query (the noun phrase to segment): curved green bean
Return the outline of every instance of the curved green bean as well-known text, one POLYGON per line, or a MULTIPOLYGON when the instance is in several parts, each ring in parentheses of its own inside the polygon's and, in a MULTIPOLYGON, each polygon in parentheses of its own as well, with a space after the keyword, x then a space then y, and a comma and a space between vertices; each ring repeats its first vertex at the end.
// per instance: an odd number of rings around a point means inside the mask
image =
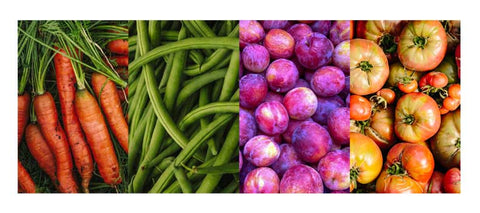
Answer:
POLYGON ((206 85, 216 80, 223 78, 225 76, 227 69, 219 69, 221 70, 217 70, 209 72, 191 79, 185 82, 185 85, 179 93, 176 101, 176 105, 174 106, 178 107, 188 98, 194 93, 206 85))
POLYGON ((202 118, 209 115, 220 113, 239 113, 239 103, 237 102, 214 102, 201 107, 199 107, 193 110, 184 117, 179 123, 179 128, 182 130, 186 129, 189 125, 202 118))

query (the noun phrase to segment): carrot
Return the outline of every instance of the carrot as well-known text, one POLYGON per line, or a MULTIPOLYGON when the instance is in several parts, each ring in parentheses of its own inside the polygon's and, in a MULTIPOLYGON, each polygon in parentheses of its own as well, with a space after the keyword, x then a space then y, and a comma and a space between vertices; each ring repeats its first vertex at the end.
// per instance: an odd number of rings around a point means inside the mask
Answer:
POLYGON ((26 127, 25 134, 26 142, 29 150, 32 155, 38 163, 39 167, 47 174, 55 185, 57 184, 56 171, 55 158, 43 136, 40 129, 37 124, 31 123, 26 127))
MULTIPOLYGON (((76 88, 75 90, 76 77, 70 59, 58 52, 54 57, 54 61, 57 86, 61 108, 63 122, 76 167, 82 179, 82 183, 81 184, 84 192, 88 192, 88 187, 94 170, 93 161, 89 148, 77 117, 74 105, 75 94, 76 88)), ((59 52, 66 53, 63 49, 59 52)))
POLYGON ((25 92, 23 95, 19 95, 18 98, 18 144, 20 144, 21 139, 22 139, 25 128, 26 125, 29 119, 30 96, 29 94, 25 92))
POLYGON ((23 166, 19 160, 18 162, 18 180, 19 188, 20 188, 22 192, 29 193, 35 193, 36 191, 35 184, 32 179, 30 175, 26 169, 23 166))
POLYGON ((91 149, 100 173, 105 183, 113 186, 119 184, 122 180, 119 174, 119 166, 112 142, 104 118, 96 100, 86 89, 80 89, 76 91, 75 102, 75 107, 79 120, 87 138, 87 141, 91 149))
POLYGON ((72 173, 73 166, 70 149, 63 129, 58 118, 58 116, 53 97, 48 91, 35 97, 33 102, 38 122, 41 128, 41 131, 54 155, 56 160, 57 176, 59 184, 59 192, 75 193, 78 191, 77 186, 72 173))
POLYGON ((112 41, 107 44, 107 48, 113 53, 124 55, 128 55, 128 41, 126 40, 121 39, 117 39, 112 41))
POLYGON ((110 59, 111 60, 116 62, 117 64, 117 66, 122 67, 128 67, 128 60, 129 60, 127 55, 123 55, 119 56, 111 56, 110 59))
POLYGON ((112 81, 108 80, 105 76, 97 73, 93 73, 91 78, 93 90, 100 101, 101 106, 106 117, 109 125, 113 133, 123 149, 128 153, 128 125, 125 119, 118 94, 115 85, 112 81))

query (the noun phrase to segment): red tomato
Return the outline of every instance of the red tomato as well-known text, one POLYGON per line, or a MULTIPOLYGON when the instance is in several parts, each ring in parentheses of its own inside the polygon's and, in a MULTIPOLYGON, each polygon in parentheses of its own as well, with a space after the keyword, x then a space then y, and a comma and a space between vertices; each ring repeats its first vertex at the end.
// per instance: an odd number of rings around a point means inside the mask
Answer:
POLYGON ((394 112, 392 107, 388 107, 385 109, 380 109, 374 113, 370 119, 369 126, 365 127, 364 132, 367 136, 374 140, 375 143, 382 149, 387 149, 391 147, 395 142, 396 138, 394 132, 394 112))
POLYGON ((383 50, 389 60, 393 58, 396 53, 397 49, 397 44, 398 36, 405 25, 407 21, 391 20, 376 20, 374 21, 371 20, 367 21, 357 21, 356 34, 358 38, 362 38, 367 39, 373 41, 379 45, 383 50))
POLYGON ((449 169, 446 173, 443 180, 443 187, 445 192, 448 193, 460 193, 461 191, 461 176, 460 171, 458 168, 454 167, 454 168, 449 169))
POLYGON ((457 109, 460 104, 460 100, 454 98, 449 96, 450 97, 446 97, 443 101, 443 105, 441 106, 450 111, 453 111, 457 109))
POLYGON ((409 83, 399 82, 398 85, 399 90, 405 93, 411 93, 417 90, 418 85, 416 80, 412 79, 407 82, 409 83))
POLYGON ((406 79, 414 79, 418 82, 420 79, 424 74, 424 72, 417 72, 406 69, 402 64, 398 62, 394 62, 394 63, 390 65, 390 71, 388 79, 386 85, 390 87, 397 86, 398 86, 398 82, 404 81, 406 79))
POLYGON ((455 110, 457 111, 450 112, 442 117, 441 126, 437 133, 431 140, 431 149, 436 159, 444 168, 460 167, 460 131, 460 109, 455 110))
POLYGON ((443 27, 439 21, 410 21, 404 28, 399 36, 398 49, 398 56, 402 64, 408 69, 415 71, 428 71, 433 69, 439 65, 444 58, 447 48, 447 36, 443 27))
POLYGON ((432 175, 432 176, 428 182, 428 184, 424 191, 426 192, 424 193, 442 193, 443 191, 443 184, 444 174, 438 171, 434 171, 432 175))
POLYGON ((448 77, 444 74, 445 73, 433 71, 435 72, 430 72, 425 75, 420 79, 419 86, 421 89, 427 85, 437 88, 441 88, 445 87, 448 83, 448 77))
POLYGON ((381 151, 374 141, 368 137, 359 133, 355 133, 351 132, 350 137, 350 191, 356 190, 357 183, 366 184, 371 182, 375 180, 381 171, 383 159, 381 151))
POLYGON ((441 115, 447 114, 449 111, 449 110, 442 106, 439 110, 441 115))
POLYGON ((376 186, 377 192, 382 193, 402 193, 406 192, 415 193, 421 193, 427 184, 432 175, 434 168, 434 158, 428 147, 419 144, 403 143, 398 143, 391 148, 388 153, 384 168, 384 177, 378 178, 376 186))
POLYGON ((448 90, 448 95, 453 98, 460 100, 460 94, 461 88, 460 84, 454 84, 450 85, 450 86, 448 90))
POLYGON ((350 92, 359 95, 368 95, 376 92, 382 88, 389 76, 389 67, 387 59, 380 46, 369 40, 363 39, 354 39, 350 41, 350 91, 350 92))
POLYGON ((372 107, 371 103, 365 98, 361 96, 357 95, 351 95, 350 98, 350 118, 354 120, 361 121, 363 121, 369 119, 371 115, 372 107))
POLYGON ((392 104, 395 100, 395 92, 391 89, 388 88, 384 88, 380 90, 375 94, 378 96, 382 97, 387 103, 388 104, 392 104))
POLYGON ((410 93, 403 96, 398 100, 395 112, 395 132, 399 139, 407 142, 416 143, 424 141, 435 135, 440 127, 441 115, 438 106, 434 99, 429 96, 419 92, 410 93))

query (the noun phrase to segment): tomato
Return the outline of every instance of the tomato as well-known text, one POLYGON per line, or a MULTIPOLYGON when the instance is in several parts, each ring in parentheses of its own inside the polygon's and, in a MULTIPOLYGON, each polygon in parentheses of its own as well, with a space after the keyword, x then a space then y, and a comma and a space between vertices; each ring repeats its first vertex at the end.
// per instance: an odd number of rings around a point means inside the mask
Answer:
POLYGON ((410 93, 403 96, 398 100, 395 112, 395 133, 399 139, 407 142, 416 143, 424 141, 435 135, 440 127, 441 116, 437 104, 434 99, 429 96, 419 92, 410 93))
POLYGON ((420 80, 418 86, 422 89, 426 86, 428 85, 437 88, 441 88, 445 87, 448 83, 448 79, 446 75, 444 73, 433 71, 435 72, 430 72, 423 76, 420 80))
POLYGON ((432 175, 434 168, 434 158, 428 147, 419 144, 403 143, 398 143, 391 148, 388 152, 383 172, 384 176, 380 176, 377 181, 377 192, 381 193, 406 192, 421 193, 427 184, 432 175))
POLYGON ((387 59, 380 46, 369 40, 363 39, 354 39, 350 41, 350 82, 351 80, 350 88, 350 92, 359 95, 366 95, 374 93, 381 89, 387 80, 389 73, 389 67, 387 59))
POLYGON ((376 95, 382 97, 387 103, 388 104, 392 104, 395 100, 395 93, 392 89, 386 88, 382 88, 381 90, 377 91, 376 95))
POLYGON ((457 109, 460 104, 460 100, 456 99, 452 97, 446 97, 443 101, 443 107, 448 110, 451 111, 453 111, 457 109))
POLYGON ((457 45, 455 52, 455 58, 456 64, 458 68, 458 78, 460 78, 460 71, 461 65, 460 67, 461 61, 460 56, 461 54, 460 45, 461 44, 457 45))
POLYGON ((358 38, 362 38, 367 39, 373 41, 379 45, 387 56, 388 60, 392 60, 397 50, 397 45, 396 41, 398 36, 405 25, 407 21, 389 20, 371 20, 367 21, 357 21, 356 34, 358 38))
POLYGON ((376 145, 374 141, 368 137, 359 133, 355 133, 351 132, 350 135, 350 191, 356 190, 357 183, 367 184, 375 180, 379 174, 382 168, 383 157, 380 148, 376 145))
POLYGON ((399 90, 405 93, 411 93, 417 90, 418 85, 416 80, 412 79, 405 82, 399 82, 398 85, 399 90))
POLYGON ((392 86, 397 86, 399 82, 406 78, 414 79, 418 82, 420 79, 424 74, 423 72, 417 72, 406 69, 403 65, 398 62, 394 62, 390 67, 390 73, 387 82, 387 86, 394 87, 392 86))
POLYGON ((371 115, 372 107, 371 103, 365 98, 361 96, 357 95, 351 95, 350 98, 350 118, 354 120, 361 121, 363 121, 369 119, 371 115))
POLYGON ((443 27, 439 21, 410 21, 404 28, 399 36, 398 49, 398 56, 402 64, 408 69, 416 71, 428 71, 433 69, 439 65, 443 59, 445 55, 447 47, 447 36, 443 27))
POLYGON ((365 127, 364 132, 367 136, 374 140, 375 143, 382 149, 387 149, 391 147, 395 143, 394 124, 394 113, 392 107, 388 107, 385 109, 381 109, 375 112, 370 119, 369 126, 365 127))
POLYGON ((442 20, 441 22, 444 29, 447 35, 447 44, 448 42, 447 48, 447 52, 453 52, 458 44, 460 43, 460 21, 458 20, 442 20))
POLYGON ((461 191, 461 176, 460 171, 458 168, 454 167, 454 168, 449 169, 445 174, 443 181, 443 187, 445 192, 448 193, 460 193, 461 191))
POLYGON ((426 192, 424 193, 442 193, 443 191, 443 184, 444 174, 438 171, 434 171, 424 191, 426 192))
POLYGON ((431 149, 436 159, 440 164, 446 168, 459 167, 460 165, 460 109, 449 113, 443 116, 442 119, 440 128, 438 132, 431 140, 431 149))
POLYGON ((443 115, 448 113, 449 112, 451 111, 446 108, 442 106, 442 107, 439 108, 440 114, 443 115))
POLYGON ((457 65, 453 56, 447 55, 446 55, 442 62, 433 70, 444 73, 447 76, 448 80, 448 84, 460 83, 459 82, 458 69, 458 65, 457 65))
POLYGON ((460 96, 461 92, 460 94, 461 90, 461 88, 460 84, 454 84, 450 85, 450 86, 448 90, 448 95, 453 98, 456 99, 460 100, 461 94, 460 96))

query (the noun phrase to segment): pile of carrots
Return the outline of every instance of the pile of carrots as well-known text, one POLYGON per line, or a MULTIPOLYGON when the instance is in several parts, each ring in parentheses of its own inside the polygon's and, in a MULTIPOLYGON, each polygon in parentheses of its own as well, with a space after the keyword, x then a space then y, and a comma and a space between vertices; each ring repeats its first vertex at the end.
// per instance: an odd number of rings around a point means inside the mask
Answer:
POLYGON ((18 165, 18 190, 25 193, 46 192, 74 193, 81 192, 124 192, 125 187, 122 181, 125 176, 128 151, 128 127, 124 113, 127 106, 126 99, 126 83, 124 75, 128 76, 128 47, 126 22, 76 21, 19 21, 19 51, 18 129, 19 158, 18 165))

